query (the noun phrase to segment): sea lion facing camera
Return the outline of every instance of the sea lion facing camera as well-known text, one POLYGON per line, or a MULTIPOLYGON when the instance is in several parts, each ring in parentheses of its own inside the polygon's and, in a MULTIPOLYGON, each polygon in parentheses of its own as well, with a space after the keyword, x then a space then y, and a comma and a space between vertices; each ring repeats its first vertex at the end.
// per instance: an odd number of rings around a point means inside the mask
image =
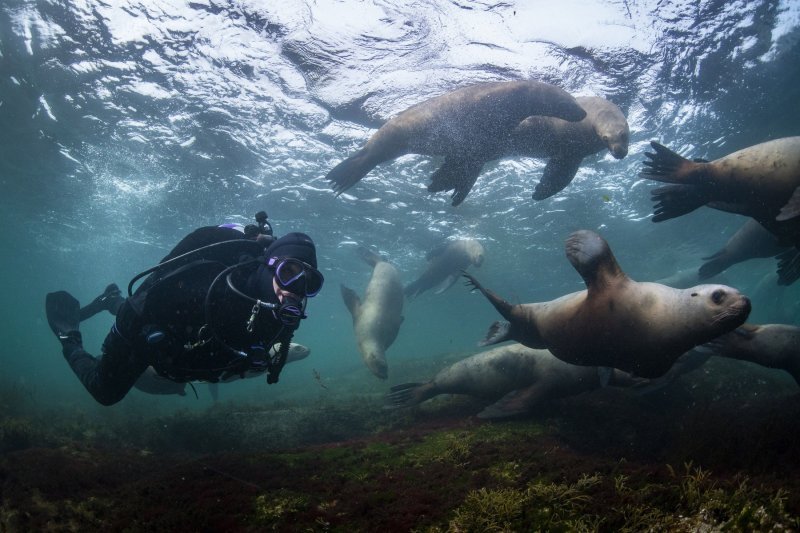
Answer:
POLYGON ((534 115, 553 116, 569 121, 579 121, 587 114, 572 96, 565 91, 551 84, 534 81, 510 81, 477 84, 459 89, 414 105, 388 121, 371 137, 363 148, 334 167, 326 176, 337 196, 354 185, 378 164, 411 153, 445 157, 445 162, 432 178, 436 182, 438 173, 447 172, 449 183, 453 183, 452 205, 457 206, 466 198, 482 169, 485 162, 497 158, 507 144, 511 133, 523 119, 534 115))
POLYGON ((613 367, 647 378, 656 378, 666 373, 678 357, 689 350, 735 328, 744 323, 751 309, 750 301, 733 288, 722 285, 702 285, 682 290, 654 283, 642 283, 632 280, 622 271, 606 241, 598 234, 584 229, 571 234, 566 243, 567 257, 583 278, 587 289, 547 302, 512 305, 485 288, 472 275, 464 274, 470 284, 487 298, 508 322, 493 324, 483 344, 493 344, 508 340, 514 340, 532 348, 546 348, 563 361, 574 364, 613 367))

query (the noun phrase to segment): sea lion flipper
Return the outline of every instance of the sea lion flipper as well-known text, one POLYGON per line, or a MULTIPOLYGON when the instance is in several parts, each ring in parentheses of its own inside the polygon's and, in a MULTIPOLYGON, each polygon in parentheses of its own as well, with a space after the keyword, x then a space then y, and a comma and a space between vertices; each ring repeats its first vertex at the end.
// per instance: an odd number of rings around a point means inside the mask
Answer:
POLYGON ((565 243, 565 250, 568 259, 584 280, 590 295, 596 290, 605 286, 610 279, 614 277, 624 276, 607 242, 597 233, 587 230, 580 230, 570 234, 565 243))
POLYGON ((778 216, 776 217, 776 221, 785 221, 800 216, 800 187, 797 187, 787 203, 787 204, 782 207, 778 216))
POLYGON ((531 406, 542 396, 536 392, 540 384, 534 384, 527 388, 510 392, 505 395, 494 403, 488 406, 478 413, 477 417, 483 419, 501 419, 526 414, 529 410, 531 406))
POLYGON ((684 183, 683 178, 689 174, 686 168, 688 166, 702 164, 693 162, 681 156, 675 152, 655 141, 651 141, 651 146, 655 152, 653 153, 645 152, 645 156, 650 160, 643 163, 646 168, 640 171, 640 176, 649 179, 671 183, 684 183))
POLYGON ((512 339, 510 331, 511 326, 509 322, 505 322, 495 321, 490 327, 484 339, 478 342, 478 346, 485 346, 500 343, 512 339))
POLYGON ((800 278, 800 251, 796 248, 792 248, 783 252, 776 256, 778 260, 778 267, 777 271, 778 275, 778 284, 786 286, 790 285, 800 278))
POLYGON ((706 262, 699 267, 698 272, 698 280, 704 280, 710 278, 720 273, 730 266, 730 262, 724 254, 724 249, 708 257, 702 259, 706 262))
POLYGON ((344 160, 338 164, 326 175, 326 179, 331 183, 335 195, 338 196, 362 179, 377 163, 371 160, 366 149, 361 149, 353 155, 344 160))
POLYGON ((453 273, 447 276, 447 277, 440 285, 434 293, 435 294, 440 294, 444 292, 450 288, 458 279, 459 275, 458 273, 453 273))
POLYGON ((430 192, 440 192, 454 189, 456 187, 461 175, 463 172, 462 163, 462 159, 447 157, 439 168, 431 176, 431 182, 426 189, 430 192))
POLYGON ((355 291, 349 288, 342 284, 340 287, 342 296, 345 304, 353 317, 357 316, 360 310, 361 305, 361 301, 359 297, 355 291))
POLYGON ((688 185, 671 185, 651 190, 651 199, 655 202, 653 222, 659 222, 675 218, 693 211, 706 204, 709 199, 699 187, 688 185))
POLYGON ((415 382, 396 385, 391 387, 390 392, 385 395, 383 409, 394 409, 410 407, 418 404, 425 399, 419 393, 424 384, 415 382))
POLYGON ((357 249, 357 253, 366 263, 374 268, 378 263, 384 261, 384 258, 375 252, 374 252, 363 246, 359 246, 357 249))
POLYGON ((552 196, 565 188, 572 180, 576 174, 583 158, 579 156, 577 157, 552 157, 547 164, 544 170, 542 177, 536 186, 533 195, 533 200, 542 200, 552 196))

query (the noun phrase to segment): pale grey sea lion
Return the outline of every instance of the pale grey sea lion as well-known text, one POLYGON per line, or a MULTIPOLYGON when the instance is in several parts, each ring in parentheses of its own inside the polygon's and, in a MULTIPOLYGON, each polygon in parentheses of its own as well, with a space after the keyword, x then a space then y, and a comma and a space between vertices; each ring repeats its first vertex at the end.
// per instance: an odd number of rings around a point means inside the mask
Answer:
MULTIPOLYGON (((186 382, 175 382, 159 375, 152 367, 148 367, 135 383, 134 387, 143 392, 156 395, 175 395, 186 396, 186 382)), ((306 358, 310 353, 310 349, 302 344, 295 343, 291 343, 287 357, 286 363, 297 361, 306 358)), ((221 382, 229 382, 244 378, 252 378, 262 376, 264 372, 249 371, 243 376, 237 374, 226 379, 221 380, 221 382)), ((217 383, 208 383, 212 397, 216 400, 218 396, 217 383)), ((271 349, 271 355, 275 355, 279 347, 274 345, 271 349)))
POLYGON ((422 102, 407 109, 384 124, 369 140, 363 148, 334 167, 325 177, 330 181, 337 196, 355 184, 378 164, 411 153, 445 157, 445 162, 432 178, 435 183, 446 173, 446 181, 453 187, 452 205, 459 205, 467 196, 486 162, 497 158, 507 145, 512 131, 527 117, 535 115, 552 116, 571 121, 583 120, 586 113, 572 96, 565 91, 551 84, 534 81, 509 81, 475 84, 422 102))
POLYGON ((409 383, 393 386, 386 398, 385 408, 398 408, 416 405, 440 394, 461 394, 497 401, 477 415, 482 418, 502 418, 525 413, 540 403, 553 399, 574 395, 599 388, 604 385, 628 386, 639 382, 626 373, 589 366, 579 366, 566 363, 553 356, 549 351, 529 348, 521 344, 515 343, 475 354, 457 362, 437 373, 435 377, 426 383, 409 383))
POLYGON ((406 286, 404 290, 407 297, 412 298, 430 289, 437 287, 436 294, 443 292, 453 285, 463 271, 471 265, 480 267, 484 261, 485 251, 481 243, 474 239, 460 239, 450 241, 430 251, 426 256, 427 266, 421 275, 414 281, 406 286))
MULTIPOLYGON (((517 156, 549 158, 541 179, 533 194, 533 200, 541 200, 549 197, 564 189, 574 178, 583 159, 607 148, 616 159, 623 159, 628 154, 629 128, 626 117, 616 105, 606 99, 598 97, 575 97, 587 114, 582 120, 573 122, 554 117, 531 116, 522 121, 513 131, 508 144, 496 157, 517 156)), ((458 184, 447 180, 459 177, 457 173, 448 174, 440 169, 427 189, 432 192, 453 189, 458 184)))
POLYGON ((493 324, 482 344, 493 344, 508 340, 514 340, 532 348, 546 348, 563 361, 574 364, 617 368, 641 377, 656 378, 667 372, 677 358, 689 350, 735 328, 744 323, 751 309, 750 301, 736 289, 722 285, 702 285, 682 290, 654 283, 638 282, 631 279, 622 271, 606 241, 599 235, 586 229, 571 234, 566 243, 567 257, 583 278, 587 289, 547 302, 512 305, 485 288, 470 274, 464 274, 475 289, 479 290, 508 322, 493 324))
POLYGON ((733 265, 750 259, 772 257, 782 252, 786 247, 780 245, 777 238, 757 221, 751 218, 746 221, 728 241, 723 248, 710 256, 702 259, 706 262, 700 267, 698 272, 700 279, 706 279, 718 274, 733 265))
POLYGON ((353 318, 353 324, 358 347, 364 362, 373 374, 381 379, 388 379, 388 368, 385 353, 397 337, 403 318, 402 313, 404 301, 402 282, 396 268, 378 255, 360 246, 358 251, 363 260, 373 267, 373 272, 362 301, 353 290, 341 284, 341 292, 345 303, 353 318))
POLYGON ((720 210, 752 217, 779 239, 780 245, 793 248, 782 252, 778 259, 779 284, 788 285, 800 278, 800 136, 776 139, 745 148, 713 161, 689 160, 654 141, 650 144, 656 152, 644 154, 650 159, 644 163, 647 168, 640 173, 642 177, 672 184, 652 191, 652 197, 655 202, 653 221, 660 222, 686 214, 704 205, 720 210))
POLYGON ((765 324, 761 325, 746 323, 730 333, 717 337, 705 345, 717 356, 747 361, 758 364, 765 367, 783 370, 789 373, 800 386, 800 327, 786 324, 765 324))

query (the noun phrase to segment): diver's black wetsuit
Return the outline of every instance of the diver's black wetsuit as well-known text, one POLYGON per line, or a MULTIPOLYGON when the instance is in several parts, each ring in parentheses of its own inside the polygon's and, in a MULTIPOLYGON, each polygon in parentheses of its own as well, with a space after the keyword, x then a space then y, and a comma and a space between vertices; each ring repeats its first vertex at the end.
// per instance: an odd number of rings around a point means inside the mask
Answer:
MULTIPOLYGON (((266 363, 263 357, 274 343, 285 342, 287 347, 295 329, 284 325, 267 310, 262 310, 253 324, 253 332, 246 331, 254 304, 230 290, 225 275, 217 278, 226 268, 259 257, 266 245, 244 237, 241 232, 225 227, 203 227, 187 235, 160 263, 212 244, 223 243, 171 263, 149 275, 131 297, 119 307, 115 323, 104 341, 101 358, 95 358, 83 349, 79 333, 62 341, 64 356, 76 375, 95 399, 103 405, 111 405, 122 399, 150 364, 162 375, 174 381, 206 380, 215 381, 226 374, 231 375, 256 367, 263 371, 266 363)), ((264 269, 262 260, 231 270, 231 281, 241 292, 264 301, 276 301, 270 272, 264 269)))

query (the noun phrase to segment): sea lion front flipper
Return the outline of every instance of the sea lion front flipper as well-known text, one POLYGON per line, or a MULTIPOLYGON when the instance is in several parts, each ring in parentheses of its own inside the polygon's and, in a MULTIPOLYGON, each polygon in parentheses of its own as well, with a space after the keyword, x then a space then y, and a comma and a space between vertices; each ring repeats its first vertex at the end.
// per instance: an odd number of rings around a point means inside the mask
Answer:
POLYGON ((800 187, 797 187, 787 203, 781 209, 778 216, 776 217, 776 221, 785 221, 800 216, 800 187))
POLYGON ((565 250, 568 259, 584 280, 590 295, 596 290, 601 290, 610 279, 624 275, 615 258, 607 242, 597 233, 587 230, 578 230, 570 235, 565 242, 565 250))
POLYGON ((354 318, 359 314, 361 305, 361 301, 355 291, 349 288, 344 285, 341 285, 340 288, 343 299, 345 304, 353 317, 354 318))
POLYGON ((800 278, 800 251, 796 248, 792 248, 783 252, 776 256, 778 260, 778 284, 786 286, 790 285, 800 278))
POLYGON ((441 166, 431 177, 431 182, 428 188, 428 192, 437 192, 450 190, 454 190, 452 197, 452 205, 456 206, 462 203, 471 190, 479 175, 485 162, 483 159, 478 159, 465 157, 461 158, 451 156, 446 158, 444 162, 441 166))
POLYGON ((536 383, 524 389, 516 390, 508 393, 494 403, 486 407, 476 416, 482 419, 500 419, 523 415, 527 414, 533 404, 537 403, 542 395, 537 393, 540 384, 536 383))
POLYGON ((698 280, 704 280, 710 278, 720 273, 729 267, 731 264, 725 253, 727 250, 723 249, 710 256, 702 258, 706 262, 699 267, 698 272, 698 280))
POLYGON ((688 185, 672 185, 658 188, 651 191, 651 199, 655 202, 653 222, 659 222, 675 218, 693 211, 706 204, 709 200, 699 187, 688 185))
POLYGON ((564 189, 574 178, 582 161, 583 157, 552 157, 547 164, 544 170, 542 177, 536 186, 532 197, 535 200, 542 200, 554 195, 564 189))

